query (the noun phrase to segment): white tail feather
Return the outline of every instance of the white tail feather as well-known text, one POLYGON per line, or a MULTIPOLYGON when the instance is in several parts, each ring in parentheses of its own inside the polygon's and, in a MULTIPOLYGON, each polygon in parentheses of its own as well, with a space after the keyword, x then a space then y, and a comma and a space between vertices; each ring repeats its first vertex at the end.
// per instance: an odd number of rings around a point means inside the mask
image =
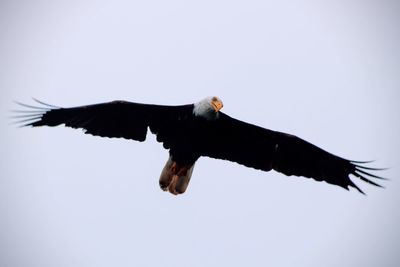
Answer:
POLYGON ((194 167, 194 165, 187 165, 181 166, 174 162, 170 156, 167 161, 161 173, 159 183, 162 190, 167 191, 175 195, 184 193, 186 190, 189 184, 194 167))

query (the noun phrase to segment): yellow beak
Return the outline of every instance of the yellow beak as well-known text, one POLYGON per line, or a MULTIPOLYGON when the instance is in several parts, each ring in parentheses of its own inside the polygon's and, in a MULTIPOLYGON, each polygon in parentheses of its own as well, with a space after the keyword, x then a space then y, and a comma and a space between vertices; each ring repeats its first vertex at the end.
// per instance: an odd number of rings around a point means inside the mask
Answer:
POLYGON ((215 111, 216 112, 218 112, 221 108, 222 110, 223 104, 221 101, 217 100, 216 101, 212 101, 212 103, 211 103, 215 111))

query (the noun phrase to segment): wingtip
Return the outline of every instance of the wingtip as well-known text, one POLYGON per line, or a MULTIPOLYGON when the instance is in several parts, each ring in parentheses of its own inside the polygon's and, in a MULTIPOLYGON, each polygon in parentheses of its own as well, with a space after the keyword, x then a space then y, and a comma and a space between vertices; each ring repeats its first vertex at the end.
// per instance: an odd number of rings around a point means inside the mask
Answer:
MULTIPOLYGON (((21 110, 11 110, 12 113, 20 113, 9 117, 12 121, 9 123, 15 125, 19 128, 30 126, 37 126, 34 124, 41 120, 42 116, 47 112, 51 110, 50 106, 48 107, 41 107, 33 105, 29 105, 16 100, 13 100, 14 103, 22 107, 21 110)), ((42 102, 38 101, 37 102, 42 104, 42 102)))
POLYGON ((362 190, 354 183, 349 179, 347 180, 349 180, 349 184, 345 187, 348 191, 349 190, 349 186, 354 188, 360 193, 364 195, 366 195, 364 191, 362 190))
POLYGON ((379 168, 371 167, 363 166, 358 164, 354 164, 353 165, 357 167, 355 168, 358 168, 366 170, 379 171, 386 170, 391 169, 386 167, 384 168, 379 168))
POLYGON ((48 107, 52 109, 55 109, 53 108, 57 109, 61 108, 61 107, 49 104, 39 100, 33 97, 32 98, 33 100, 38 103, 48 107))
POLYGON ((349 160, 348 161, 354 164, 367 164, 375 162, 376 160, 361 161, 349 160))
POLYGON ((356 167, 355 170, 356 173, 366 175, 370 177, 371 177, 382 180, 390 180, 387 178, 376 175, 373 174, 365 171, 356 167))
POLYGON ((21 106, 32 109, 46 111, 50 109, 47 108, 41 107, 30 105, 14 100, 13 101, 13 102, 21 106))

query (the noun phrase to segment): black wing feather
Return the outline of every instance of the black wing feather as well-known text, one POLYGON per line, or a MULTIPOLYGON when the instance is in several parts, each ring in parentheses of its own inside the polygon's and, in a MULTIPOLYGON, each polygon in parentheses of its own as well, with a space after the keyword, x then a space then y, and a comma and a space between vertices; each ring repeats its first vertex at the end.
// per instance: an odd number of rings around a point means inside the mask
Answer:
POLYGON ((193 105, 172 106, 168 106, 145 104, 122 101, 116 101, 105 103, 69 108, 61 108, 53 106, 37 101, 39 104, 46 105, 45 108, 28 105, 21 103, 18 104, 36 111, 25 116, 19 116, 26 119, 19 122, 30 122, 22 126, 56 126, 64 124, 67 127, 84 129, 85 133, 97 136, 114 138, 122 138, 140 141, 145 141, 148 127, 157 128, 159 132, 171 138, 174 136, 167 133, 172 128, 167 126, 173 125, 180 121, 180 118, 192 113, 193 105))
POLYGON ((365 177, 381 178, 360 169, 369 169, 369 167, 360 166, 350 161, 334 155, 304 140, 293 135, 266 129, 232 118, 220 111, 219 119, 214 122, 208 123, 209 127, 203 127, 202 134, 207 137, 199 149, 201 155, 219 159, 229 160, 246 166, 265 171, 275 170, 289 176, 293 175, 298 176, 302 176, 340 186, 346 189, 350 186, 356 188, 359 192, 363 193, 361 189, 350 180, 350 175, 357 177, 364 181, 376 186, 381 186, 365 177))

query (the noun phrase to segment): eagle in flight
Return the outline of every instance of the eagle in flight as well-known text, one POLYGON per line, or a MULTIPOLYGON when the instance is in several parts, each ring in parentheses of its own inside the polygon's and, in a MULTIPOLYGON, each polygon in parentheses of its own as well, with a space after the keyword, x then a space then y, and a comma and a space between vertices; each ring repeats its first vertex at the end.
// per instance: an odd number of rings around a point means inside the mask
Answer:
POLYGON ((195 163, 202 156, 231 161, 245 166, 264 171, 274 170, 289 176, 302 176, 325 182, 342 187, 348 190, 350 186, 364 193, 350 178, 350 174, 372 185, 380 186, 371 179, 385 179, 369 172, 383 169, 365 167, 366 162, 348 160, 334 155, 304 140, 293 135, 267 129, 232 118, 220 111, 223 106, 222 101, 217 97, 208 97, 194 104, 172 106, 136 103, 125 101, 118 101, 68 108, 62 108, 46 104, 36 100, 42 107, 32 106, 17 102, 30 110, 20 110, 23 114, 16 117, 22 118, 21 126, 57 126, 63 124, 68 127, 83 129, 85 133, 97 136, 115 138, 123 138, 143 142, 146 138, 148 129, 157 136, 157 141, 162 143, 164 148, 169 150, 169 157, 160 175, 159 184, 162 190, 167 191, 175 195, 184 193, 188 186, 195 163))

